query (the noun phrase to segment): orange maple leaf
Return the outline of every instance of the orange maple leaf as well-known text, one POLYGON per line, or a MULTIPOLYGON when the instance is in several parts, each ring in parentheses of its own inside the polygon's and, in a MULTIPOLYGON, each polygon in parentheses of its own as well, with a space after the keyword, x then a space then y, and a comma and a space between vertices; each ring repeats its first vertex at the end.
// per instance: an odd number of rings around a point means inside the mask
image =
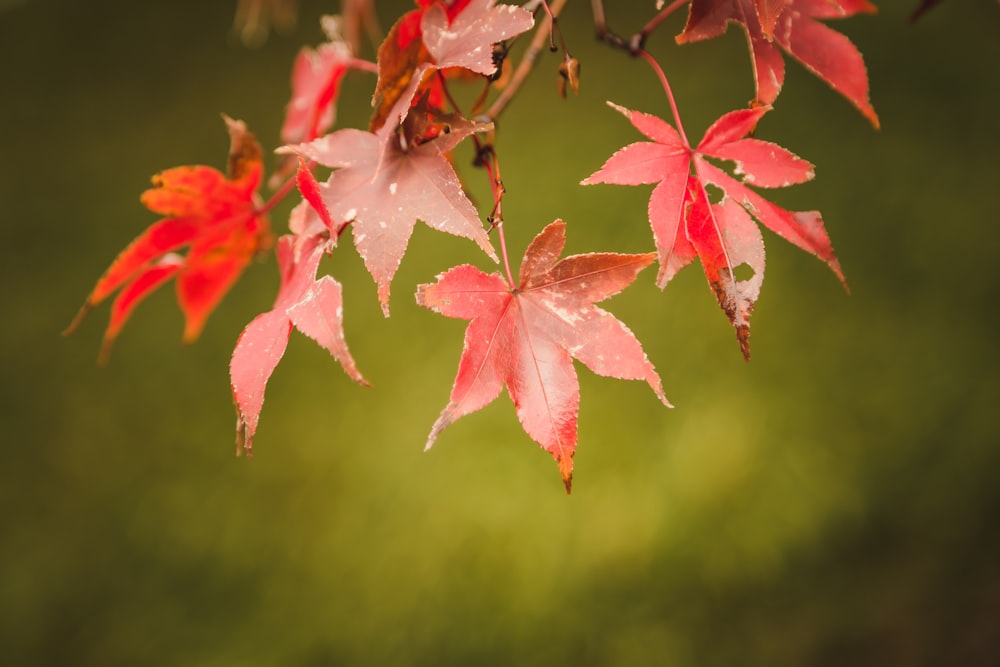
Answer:
POLYGON ((106 361, 112 344, 137 305, 154 290, 176 276, 178 304, 185 316, 184 341, 191 342, 197 338, 209 316, 258 251, 270 247, 272 241, 267 219, 259 207, 256 193, 263 174, 261 147, 243 122, 225 117, 231 140, 227 176, 208 166, 182 166, 166 170, 152 177, 153 187, 142 194, 141 201, 150 210, 165 216, 151 226, 120 253, 97 283, 66 333, 72 332, 90 309, 118 291, 112 304, 110 320, 104 335, 100 361, 106 361), (188 252, 183 256, 176 252, 186 247, 188 252))

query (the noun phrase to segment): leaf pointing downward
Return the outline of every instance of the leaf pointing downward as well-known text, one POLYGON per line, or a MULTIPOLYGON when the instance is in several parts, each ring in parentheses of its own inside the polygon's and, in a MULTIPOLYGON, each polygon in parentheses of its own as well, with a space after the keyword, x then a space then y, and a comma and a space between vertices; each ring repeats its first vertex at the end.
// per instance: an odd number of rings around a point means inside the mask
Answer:
POLYGON ((645 380, 664 404, 669 406, 658 375, 631 331, 614 316, 593 304, 614 295, 635 280, 640 271, 654 261, 655 254, 590 253, 558 259, 565 245, 565 223, 558 220, 546 227, 530 244, 522 262, 518 287, 513 288, 498 273, 486 274, 471 265, 458 266, 438 276, 437 283, 418 286, 417 303, 444 315, 470 320, 457 375, 449 403, 432 428, 426 447, 430 448, 444 427, 492 402, 506 385, 524 430, 557 460, 567 491, 571 488, 573 457, 577 443, 579 387, 572 360, 576 358, 597 374, 616 378, 645 380))
POLYGON ((198 337, 207 319, 258 251, 270 245, 271 239, 267 218, 258 211, 255 198, 263 173, 260 146, 243 122, 225 118, 231 139, 228 176, 209 166, 182 166, 166 170, 153 177, 153 187, 142 194, 141 201, 150 210, 165 216, 152 225, 119 254, 92 290, 84 306, 66 332, 71 333, 90 309, 120 290, 114 301, 101 352, 101 361, 106 360, 112 344, 136 306, 156 289, 175 276, 179 306, 185 315, 184 342, 191 342, 198 337), (183 256, 177 253, 186 247, 189 251, 183 256))
POLYGON ((826 26, 820 19, 846 18, 860 12, 875 13, 876 7, 866 0, 691 0, 686 27, 676 39, 678 43, 688 43, 717 37, 724 33, 729 22, 736 22, 744 28, 750 48, 757 91, 756 104, 766 105, 774 102, 783 86, 785 67, 779 48, 798 60, 807 68, 847 99, 878 129, 878 117, 869 100, 869 81, 862 55, 846 36, 826 26))
POLYGON ((812 165, 776 144, 746 137, 770 108, 743 109, 724 114, 709 128, 696 148, 690 148, 671 125, 655 116, 612 105, 651 141, 634 142, 613 154, 599 170, 581 182, 585 185, 604 183, 624 185, 656 184, 649 201, 648 214, 659 254, 660 269, 656 283, 663 289, 679 270, 698 257, 717 300, 735 328, 743 356, 749 360, 749 317, 760 291, 764 269, 764 248, 760 232, 749 218, 748 213, 786 240, 824 260, 841 281, 845 280, 818 211, 791 212, 772 204, 746 185, 773 188, 809 181, 813 176, 812 165), (739 181, 705 159, 708 157, 734 162, 739 181), (723 200, 711 204, 706 188, 709 184, 723 190, 723 200), (736 277, 736 270, 746 264, 753 272, 747 280, 736 277))
POLYGON ((259 315, 246 326, 238 339, 230 364, 231 386, 238 413, 237 442, 248 454, 252 451, 253 438, 257 427, 267 382, 283 356, 293 326, 330 352, 353 380, 364 385, 368 384, 359 372, 344 340, 341 285, 329 275, 315 280, 317 268, 330 242, 319 235, 306 236, 286 235, 279 239, 276 250, 281 278, 281 285, 273 309, 259 315))
MULTIPOLYGON (((418 144, 406 141, 405 136, 397 132, 395 123, 387 123, 376 133, 353 129, 340 130, 309 143, 283 148, 278 152, 293 151, 326 166, 337 168, 320 188, 320 193, 330 214, 338 221, 351 222, 355 246, 376 283, 383 312, 388 317, 390 285, 408 245, 415 224, 418 218, 434 229, 474 240, 495 261, 496 256, 474 206, 463 191, 460 180, 446 156, 463 138, 493 126, 453 116, 448 118, 447 129, 434 139, 418 144)), ((395 109, 405 109, 400 102, 395 109)))

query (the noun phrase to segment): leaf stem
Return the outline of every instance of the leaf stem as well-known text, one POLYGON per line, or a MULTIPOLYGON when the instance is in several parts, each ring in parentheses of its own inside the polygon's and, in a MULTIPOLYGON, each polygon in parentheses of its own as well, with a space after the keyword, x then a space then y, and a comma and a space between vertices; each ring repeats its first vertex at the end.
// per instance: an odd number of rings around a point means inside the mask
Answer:
POLYGON ((592 12, 594 16, 596 35, 598 40, 614 48, 622 49, 634 56, 640 56, 646 41, 652 32, 671 14, 679 8, 688 3, 691 0, 676 0, 659 12, 638 32, 634 34, 627 40, 610 29, 606 20, 603 0, 592 0, 592 12))
POLYGON ((296 186, 296 180, 294 175, 285 180, 277 191, 255 211, 255 215, 265 215, 278 205, 296 186))
POLYGON ((549 39, 549 50, 555 53, 560 47, 568 55, 568 49, 562 32, 558 22, 558 12, 561 7, 554 10, 550 7, 547 0, 542 0, 541 5, 545 12, 550 22, 549 39), (557 36, 559 41, 559 47, 554 43, 557 36))
POLYGON ((500 173, 500 167, 494 146, 490 144, 483 144, 474 134, 472 138, 475 144, 477 153, 475 162, 476 166, 482 166, 487 172, 489 179, 494 202, 493 207, 487 220, 490 224, 490 230, 497 229, 501 250, 501 255, 509 287, 513 290, 516 286, 510 266, 509 258, 503 226, 502 199, 506 191, 500 173))
POLYGON ((638 43, 641 48, 644 47, 645 42, 649 35, 672 13, 689 2, 689 0, 676 0, 661 11, 652 19, 648 22, 638 34, 638 43))
POLYGON ((346 62, 346 67, 371 73, 378 74, 378 67, 377 63, 362 59, 351 57, 346 62))
POLYGON ((436 75, 441 86, 443 93, 455 112, 463 116, 465 115, 452 95, 448 87, 446 78, 441 70, 437 69, 436 75))
POLYGON ((691 148, 682 124, 675 98, 667 78, 662 68, 653 56, 641 48, 637 51, 636 55, 645 59, 655 71, 659 78, 663 87, 669 102, 677 130, 684 145, 689 149, 691 148))

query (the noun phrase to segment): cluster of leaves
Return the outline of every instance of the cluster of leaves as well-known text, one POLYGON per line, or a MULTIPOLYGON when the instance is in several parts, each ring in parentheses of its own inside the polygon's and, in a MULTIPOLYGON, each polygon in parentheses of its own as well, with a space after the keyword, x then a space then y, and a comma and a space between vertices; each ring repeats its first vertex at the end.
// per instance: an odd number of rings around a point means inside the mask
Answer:
POLYGON ((179 305, 186 318, 184 340, 197 338, 206 320, 255 255, 274 249, 282 283, 273 306, 250 322, 239 337, 230 364, 231 385, 238 416, 238 447, 250 454, 267 384, 295 328, 328 350, 353 380, 367 385, 345 343, 341 284, 330 275, 316 276, 321 258, 332 253, 346 230, 375 282, 384 315, 389 316, 390 288, 416 223, 470 240, 504 271, 488 273, 468 264, 449 269, 416 290, 417 303, 443 315, 470 321, 449 402, 431 429, 427 448, 450 423, 491 403, 506 386, 525 432, 554 457, 568 491, 572 477, 580 396, 573 358, 604 377, 644 380, 667 407, 660 378, 636 337, 622 322, 596 304, 627 288, 648 265, 658 262, 657 283, 661 288, 697 257, 719 305, 734 326, 742 353, 749 360, 749 320, 764 277, 764 243, 756 221, 827 263, 839 279, 845 280, 819 212, 790 212, 768 201, 754 189, 784 187, 812 179, 813 165, 781 147, 752 135, 779 95, 784 79, 784 51, 826 81, 877 127, 861 55, 848 39, 820 21, 875 10, 866 0, 684 0, 662 7, 632 39, 621 39, 607 28, 602 2, 592 3, 601 39, 647 61, 663 86, 674 122, 612 104, 646 139, 619 149, 582 184, 655 185, 647 205, 655 252, 632 254, 597 252, 562 258, 567 224, 558 220, 544 227, 525 252, 515 281, 504 240, 503 188, 492 122, 514 96, 545 42, 563 44, 559 72, 573 90, 579 85, 579 65, 567 50, 554 18, 566 1, 531 0, 520 7, 488 0, 416 0, 416 7, 398 19, 381 42, 374 63, 359 58, 359 25, 375 34, 373 2, 353 0, 344 3, 342 16, 323 20, 330 40, 313 49, 303 49, 293 65, 292 94, 282 131, 281 163, 270 179, 276 191, 266 202, 257 194, 263 179, 262 149, 243 123, 226 118, 231 140, 228 175, 206 166, 177 167, 158 174, 141 202, 163 217, 120 254, 94 288, 72 329, 86 311, 116 293, 102 349, 103 359, 139 301, 175 277, 179 305), (753 102, 718 118, 694 147, 688 140, 667 78, 643 43, 669 14, 688 3, 687 23, 676 39, 681 44, 717 37, 732 23, 743 29, 750 44, 756 92, 753 102), (344 77, 349 70, 377 73, 370 127, 331 130, 344 77), (465 192, 449 158, 454 147, 471 139, 494 194, 486 222, 465 192), (297 187, 302 199, 291 212, 287 233, 273 240, 267 214, 297 187), (452 86, 483 86, 476 108, 464 111, 453 101, 452 86), (538 23, 538 28, 514 75, 508 53, 538 23), (324 181, 316 177, 318 166, 331 169, 324 181), (750 276, 736 277, 745 265, 750 276))

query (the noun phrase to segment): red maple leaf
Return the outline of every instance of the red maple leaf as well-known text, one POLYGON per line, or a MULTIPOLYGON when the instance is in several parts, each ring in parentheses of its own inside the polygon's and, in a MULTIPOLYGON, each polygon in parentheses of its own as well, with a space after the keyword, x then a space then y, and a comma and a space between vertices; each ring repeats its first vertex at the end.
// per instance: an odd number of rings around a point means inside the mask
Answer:
POLYGON ((655 116, 612 105, 652 142, 637 142, 620 149, 596 172, 581 183, 585 185, 600 183, 635 185, 657 183, 649 202, 648 213, 659 255, 660 268, 657 281, 661 289, 682 268, 698 256, 718 302, 736 329, 743 355, 749 360, 749 317, 758 296, 764 270, 764 245, 759 232, 746 213, 792 243, 824 260, 843 282, 844 278, 819 212, 791 212, 772 204, 746 185, 769 188, 782 187, 812 179, 813 165, 775 144, 747 136, 770 107, 733 111, 722 116, 709 128, 696 148, 692 149, 671 125, 655 116), (708 161, 706 157, 734 161, 741 182, 708 161), (711 203, 705 185, 721 188, 724 196, 718 203, 711 203), (736 269, 745 264, 753 271, 750 278, 737 280, 736 269))
POLYGON ((494 0, 470 0, 463 10, 452 15, 438 3, 431 4, 425 12, 421 22, 423 40, 437 68, 460 67, 484 75, 493 75, 496 71, 496 65, 493 59, 493 44, 506 40, 532 28, 534 21, 532 14, 521 7, 505 4, 495 6, 494 0))
MULTIPOLYGON (((238 414, 238 445, 250 455, 264 397, 266 384, 283 355, 293 326, 329 351, 353 380, 368 385, 358 370, 344 340, 341 285, 329 275, 315 279, 319 262, 334 241, 324 235, 307 233, 303 235, 290 234, 280 237, 276 248, 281 284, 273 309, 258 316, 245 327, 236 344, 230 364, 231 385, 238 414)), ((309 229, 309 223, 295 223, 309 215, 304 201, 293 213, 292 228, 309 229)))
POLYGON ((452 71, 457 68, 488 76, 497 72, 493 57, 493 45, 530 29, 534 23, 533 15, 523 8, 505 4, 496 6, 494 0, 459 0, 447 5, 431 0, 418 0, 419 8, 408 13, 398 20, 378 50, 379 78, 373 100, 376 109, 370 129, 377 130, 389 116, 389 111, 400 99, 417 100, 421 91, 428 91, 431 109, 442 110, 444 95, 439 78, 434 74, 438 70, 452 71))
MULTIPOLYGON (((296 57, 292 74, 292 97, 287 107, 281 136, 283 143, 295 143, 309 141, 326 132, 335 122, 335 104, 340 82, 352 62, 351 49, 347 42, 341 41, 330 35, 331 40, 314 49, 303 48, 296 57)), ((328 32, 334 30, 327 21, 328 32)))
POLYGON ((763 105, 771 104, 778 96, 784 81, 785 69, 779 47, 792 56, 854 104, 875 127, 879 126, 878 117, 869 100, 869 82, 862 55, 846 36, 829 28, 817 19, 846 18, 860 12, 875 13, 876 7, 866 0, 692 0, 686 26, 677 39, 677 43, 688 43, 716 37, 724 33, 729 22, 739 23, 746 33, 752 56, 757 93, 756 104, 763 105))
POLYGON ((231 138, 228 177, 208 166, 184 166, 166 170, 153 177, 154 188, 142 193, 141 202, 152 211, 167 216, 155 223, 121 252, 98 282, 67 332, 72 331, 90 309, 120 289, 112 305, 111 317, 104 335, 101 359, 106 359, 112 344, 134 309, 146 296, 171 278, 176 277, 178 303, 186 318, 183 339, 187 343, 197 338, 209 316, 258 251, 270 245, 271 238, 266 217, 257 210, 256 193, 262 177, 261 148, 243 122, 225 118, 231 138), (189 248, 186 256, 175 253, 185 247, 189 248))
POLYGON ((634 281, 638 273, 655 259, 653 253, 636 255, 605 253, 582 254, 559 259, 565 244, 565 223, 559 220, 547 226, 529 245, 522 262, 518 287, 512 286, 497 273, 487 274, 470 265, 458 266, 438 276, 436 283, 418 286, 417 303, 446 316, 470 320, 459 367, 449 403, 432 428, 426 447, 430 448, 441 431, 454 421, 491 403, 506 385, 525 432, 556 459, 568 492, 570 490, 577 435, 579 387, 572 361, 574 357, 597 374, 616 378, 645 380, 664 404, 668 406, 659 377, 633 333, 614 316, 593 304, 616 294, 634 281))
MULTIPOLYGON (((335 170, 320 188, 322 199, 333 219, 352 223, 354 243, 377 285, 383 311, 388 317, 390 284, 405 252, 416 221, 423 220, 430 228, 474 240, 493 260, 497 259, 474 206, 463 191, 460 181, 446 155, 463 139, 473 133, 488 130, 492 125, 473 122, 458 116, 448 116, 439 120, 436 138, 419 143, 394 123, 387 123, 376 133, 355 129, 343 129, 309 143, 278 149, 284 152, 292 151, 335 170)), ((395 113, 403 114, 409 105, 405 99, 395 106, 395 113)))

